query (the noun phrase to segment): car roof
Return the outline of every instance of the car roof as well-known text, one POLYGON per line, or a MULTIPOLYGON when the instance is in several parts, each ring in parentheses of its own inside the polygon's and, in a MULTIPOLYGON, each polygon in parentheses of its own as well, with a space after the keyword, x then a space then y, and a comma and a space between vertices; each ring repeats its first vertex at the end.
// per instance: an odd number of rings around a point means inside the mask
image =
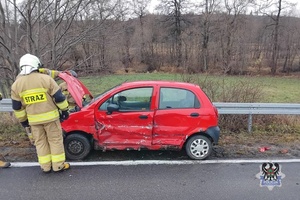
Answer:
POLYGON ((157 80, 158 81, 153 80, 149 80, 147 81, 135 81, 125 82, 120 85, 125 86, 134 86, 138 85, 142 86, 149 85, 157 85, 161 86, 176 87, 199 87, 198 85, 191 83, 175 81, 157 80))

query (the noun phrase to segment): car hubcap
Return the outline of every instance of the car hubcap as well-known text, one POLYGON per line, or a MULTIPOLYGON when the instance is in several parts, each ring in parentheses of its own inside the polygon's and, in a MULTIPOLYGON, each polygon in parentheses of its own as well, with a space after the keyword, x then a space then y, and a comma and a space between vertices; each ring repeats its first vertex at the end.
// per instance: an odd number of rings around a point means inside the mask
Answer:
POLYGON ((78 141, 71 141, 68 146, 69 151, 73 154, 80 154, 83 150, 84 148, 82 143, 78 141))
POLYGON ((198 140, 194 140, 191 145, 190 149, 192 154, 196 157, 202 157, 206 155, 208 153, 209 147, 208 143, 205 140, 201 139, 196 139, 198 140))

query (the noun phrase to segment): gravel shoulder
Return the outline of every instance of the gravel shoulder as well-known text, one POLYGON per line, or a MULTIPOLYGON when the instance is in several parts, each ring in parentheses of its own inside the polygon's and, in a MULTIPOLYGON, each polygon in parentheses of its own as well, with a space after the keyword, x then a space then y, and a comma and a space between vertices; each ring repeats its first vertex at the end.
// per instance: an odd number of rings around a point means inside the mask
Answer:
MULTIPOLYGON (((300 158, 300 136, 296 135, 285 135, 278 137, 262 136, 258 137, 243 135, 239 136, 235 135, 226 135, 221 137, 219 145, 215 146, 213 153, 208 159, 274 159, 278 158, 283 159, 291 159, 300 158)), ((121 160, 184 160, 189 159, 183 150, 181 151, 109 151, 105 152, 99 151, 92 151, 91 153, 85 161, 98 161, 121 160)), ((21 140, 19 141, 0 141, 0 151, 5 160, 12 162, 36 162, 37 160, 36 151, 34 146, 32 146, 28 140, 21 140)))

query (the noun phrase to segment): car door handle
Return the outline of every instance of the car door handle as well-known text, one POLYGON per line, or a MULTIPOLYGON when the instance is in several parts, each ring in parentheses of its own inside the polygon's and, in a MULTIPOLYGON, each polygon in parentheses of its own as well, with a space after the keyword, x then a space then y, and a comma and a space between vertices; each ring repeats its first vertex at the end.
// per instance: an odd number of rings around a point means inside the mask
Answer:
POLYGON ((139 118, 142 119, 148 119, 148 116, 144 115, 140 115, 139 118))
POLYGON ((199 113, 191 113, 190 116, 193 117, 198 117, 199 115, 199 113))

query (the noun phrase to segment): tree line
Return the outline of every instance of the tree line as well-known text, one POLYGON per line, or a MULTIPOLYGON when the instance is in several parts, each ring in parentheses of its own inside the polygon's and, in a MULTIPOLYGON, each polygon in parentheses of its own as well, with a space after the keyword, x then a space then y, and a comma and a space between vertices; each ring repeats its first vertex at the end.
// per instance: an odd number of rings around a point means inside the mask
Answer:
POLYGON ((300 21, 295 14, 295 5, 283 0, 201 0, 197 1, 187 0, 160 0, 153 14, 148 12, 150 0, 25 0, 21 1, 13 0, 1 0, 0 6, 0 90, 8 97, 10 86, 19 72, 18 62, 20 57, 26 53, 31 53, 39 57, 47 68, 60 70, 73 69, 81 75, 122 72, 139 72, 170 71, 184 73, 214 72, 233 75, 240 74, 267 72, 273 75, 279 72, 289 73, 300 70, 299 50, 300 46, 300 21))

